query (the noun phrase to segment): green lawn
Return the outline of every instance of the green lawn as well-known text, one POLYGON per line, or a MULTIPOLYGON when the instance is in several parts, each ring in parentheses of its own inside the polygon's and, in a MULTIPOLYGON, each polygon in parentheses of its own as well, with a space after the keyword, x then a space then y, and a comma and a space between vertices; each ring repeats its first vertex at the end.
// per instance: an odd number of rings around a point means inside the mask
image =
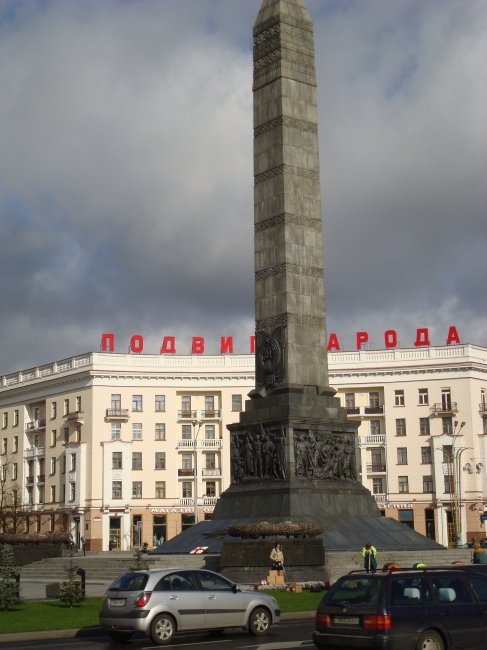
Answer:
MULTIPOLYGON (((65 629, 74 629, 94 626, 98 625, 98 614, 102 601, 101 597, 95 598, 88 598, 78 607, 70 608, 58 601, 27 601, 19 605, 17 609, 10 611, 0 611, 0 634, 65 629)), ((282 613, 291 612, 314 611, 323 593, 313 593, 306 591, 296 593, 281 591, 267 590, 264 592, 272 595, 278 600, 282 613)))

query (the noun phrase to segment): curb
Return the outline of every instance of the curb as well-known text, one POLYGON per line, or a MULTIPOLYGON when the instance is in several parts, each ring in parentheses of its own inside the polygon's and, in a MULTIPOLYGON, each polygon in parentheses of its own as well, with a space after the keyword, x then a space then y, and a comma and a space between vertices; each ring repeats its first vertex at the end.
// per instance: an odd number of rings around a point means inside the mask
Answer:
MULTIPOLYGON (((37 631, 21 633, 10 633, 0 634, 0 645, 5 642, 26 641, 57 639, 68 638, 88 638, 100 636, 104 638, 105 632, 98 626, 84 628, 61 630, 37 631)), ((302 620, 313 619, 315 615, 315 611, 308 611, 304 612, 298 612, 281 614, 280 621, 302 620)))

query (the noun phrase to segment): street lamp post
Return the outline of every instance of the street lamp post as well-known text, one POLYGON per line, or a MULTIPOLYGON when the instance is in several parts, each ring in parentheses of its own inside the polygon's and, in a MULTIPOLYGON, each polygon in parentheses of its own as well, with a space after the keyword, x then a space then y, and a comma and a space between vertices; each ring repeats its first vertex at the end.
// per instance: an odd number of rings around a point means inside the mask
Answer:
POLYGON ((198 480, 197 441, 198 435, 202 427, 203 421, 193 420, 192 423, 193 430, 194 450, 194 524, 198 524, 198 513, 197 509, 198 505, 198 480))
POLYGON ((461 547, 462 526, 461 517, 461 457, 463 453, 469 447, 461 447, 455 448, 455 444, 459 436, 462 429, 467 423, 454 421, 454 431, 450 434, 452 438, 451 452, 449 454, 450 474, 451 478, 450 487, 450 497, 452 510, 453 528, 454 533, 453 540, 454 546, 461 547))

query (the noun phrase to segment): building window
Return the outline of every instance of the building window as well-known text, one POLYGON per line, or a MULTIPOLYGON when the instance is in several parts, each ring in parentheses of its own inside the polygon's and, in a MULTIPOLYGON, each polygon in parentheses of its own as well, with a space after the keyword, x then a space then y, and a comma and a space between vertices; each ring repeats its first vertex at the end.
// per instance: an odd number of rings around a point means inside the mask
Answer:
POLYGON ((183 440, 187 440, 192 438, 192 429, 191 425, 182 425, 182 430, 181 428, 182 434, 182 438, 183 440))
POLYGON ((155 498, 162 499, 164 499, 166 494, 166 486, 165 481, 156 481, 155 484, 155 498))
POLYGON ((191 396, 182 396, 181 399, 181 405, 182 417, 192 417, 191 404, 191 396))
POLYGON ((142 423, 132 423, 132 439, 135 440, 142 440, 142 423))
POLYGON ((397 418, 396 421, 396 436, 405 436, 406 434, 406 422, 405 418, 397 418))
POLYGON ((166 428, 165 423, 156 423, 155 426, 155 440, 160 441, 165 441, 166 439, 166 428))
POLYGON ((68 415, 69 413, 69 399, 64 399, 63 406, 63 415, 68 415))
POLYGON ((133 482, 132 483, 132 496, 134 499, 138 499, 142 498, 142 481, 135 481, 133 482))
POLYGON ((52 431, 51 429, 50 440, 50 445, 51 447, 55 447, 56 445, 57 433, 55 429, 53 429, 52 431))
POLYGON ((69 442, 69 427, 64 427, 63 430, 64 440, 64 444, 68 444, 69 442))
POLYGON ((216 455, 214 452, 210 452, 205 454, 205 468, 208 470, 214 470, 216 467, 216 455))
POLYGON ((420 435, 430 435, 430 422, 429 418, 425 417, 426 418, 419 418, 419 423, 420 435))
POLYGON ((375 494, 384 494, 384 482, 382 477, 372 478, 372 493, 375 494))
POLYGON ((82 400, 81 396, 77 396, 76 399, 76 406, 75 410, 78 412, 82 411, 82 400))
POLYGON ((215 438, 215 425, 205 425, 205 439, 208 440, 214 440, 215 438))
POLYGON ((215 400, 214 401, 214 396, 210 395, 206 395, 204 399, 205 407, 204 405, 205 411, 205 417, 215 417, 215 408, 214 404, 215 400))
POLYGON ((419 405, 428 405, 429 403, 428 390, 427 388, 420 388, 418 391, 418 397, 419 405))
POLYGON ((432 462, 432 456, 431 447, 429 446, 423 446, 425 447, 421 447, 421 463, 424 464, 431 464, 432 462))
POLYGON ((112 452, 112 469, 116 470, 121 469, 122 469, 122 452, 112 452))
POLYGON ((19 440, 18 436, 14 436, 13 441, 13 450, 12 448, 13 453, 17 453, 18 451, 18 440, 19 440))
POLYGON ((452 417, 448 416, 449 417, 442 417, 442 433, 450 435, 453 434, 453 424, 452 417))
POLYGON ((407 448, 405 447, 399 447, 401 448, 397 448, 397 464, 403 465, 408 464, 407 453, 407 448))
POLYGON ((50 475, 55 475, 56 473, 56 457, 51 457, 50 462, 50 475))
POLYGON ((7 478, 7 466, 5 463, 2 467, 1 474, 2 482, 6 483, 5 482, 7 478))
POLYGON ((132 452, 132 470, 142 470, 142 452, 132 452))
POLYGON ((182 453, 181 456, 181 468, 184 470, 188 470, 193 468, 193 454, 191 453, 182 453))
POLYGON ((453 494, 453 477, 450 475, 444 475, 444 493, 449 494, 453 494))
POLYGON ((348 410, 349 409, 355 408, 355 393, 351 392, 347 392, 346 394, 345 392, 345 406, 348 410))
POLYGON ((450 445, 443 445, 442 448, 442 462, 445 463, 451 463, 452 461, 452 446, 450 445))
POLYGON ((373 392, 369 392, 369 407, 372 408, 378 408, 380 405, 379 396, 379 392, 375 391, 371 391, 373 392))
POLYGON ((183 481, 182 484, 182 497, 185 498, 192 498, 193 490, 193 483, 190 481, 183 481))
POLYGON ((216 495, 216 482, 214 481, 207 481, 206 484, 206 496, 209 497, 215 497, 216 495))
POLYGON ((399 476, 398 479, 398 489, 399 493, 408 493, 409 491, 408 478, 407 476, 399 476))
POLYGON ((8 412, 4 412, 3 415, 2 424, 2 428, 7 428, 8 426, 8 412))
POLYGON ((2 455, 5 455, 7 452, 7 438, 3 438, 2 440, 2 444, 1 451, 2 455))
POLYGON ((165 395, 156 395, 155 398, 155 411, 158 412, 165 412, 166 408, 165 407, 165 395))
POLYGON ((51 419, 55 419, 57 416, 57 402, 53 401, 51 404, 51 419))
POLYGON ((50 532, 54 532, 55 528, 55 515, 53 514, 52 513, 49 517, 49 530, 50 532))
POLYGON ((70 454, 70 471, 76 471, 76 454, 70 454))
POLYGON ((52 486, 50 487, 51 499, 51 503, 55 503, 56 501, 56 486, 52 486))
POLYGON ((155 452, 155 469, 158 470, 165 470, 166 468, 166 456, 165 452, 155 452))
POLYGON ((381 424, 380 420, 371 420, 370 423, 370 434, 373 435, 380 435, 381 431, 381 424))
POLYGON ((62 474, 65 474, 66 472, 66 457, 64 454, 61 458, 61 470, 62 474))
POLYGON ((111 409, 116 411, 120 411, 121 409, 121 395, 119 394, 112 394, 111 397, 111 409))
POLYGON ((142 412, 143 410, 143 402, 142 395, 133 395, 132 398, 132 411, 137 412, 142 412))
POLYGON ((404 524, 413 529, 414 529, 414 514, 412 509, 406 509, 402 510, 399 510, 399 522, 404 524))
POLYGON ((441 388, 441 393, 442 407, 444 411, 451 411, 452 405, 451 396, 451 392, 450 388, 441 388))
POLYGON ((237 394, 233 394, 232 397, 232 411, 237 412, 243 411, 242 410, 242 396, 237 394))
POLYGON ((405 404, 404 390, 395 390, 394 393, 394 402, 395 406, 404 406, 405 404))
POLYGON ((122 499, 122 481, 112 481, 112 499, 122 499))
POLYGON ((425 475, 427 476, 423 476, 423 493, 433 493, 433 479, 431 475, 425 475))
POLYGON ((112 423, 111 426, 111 439, 114 440, 120 440, 121 438, 121 423, 112 423))
POLYGON ((12 480, 17 480, 18 476, 18 465, 15 461, 12 465, 12 480))

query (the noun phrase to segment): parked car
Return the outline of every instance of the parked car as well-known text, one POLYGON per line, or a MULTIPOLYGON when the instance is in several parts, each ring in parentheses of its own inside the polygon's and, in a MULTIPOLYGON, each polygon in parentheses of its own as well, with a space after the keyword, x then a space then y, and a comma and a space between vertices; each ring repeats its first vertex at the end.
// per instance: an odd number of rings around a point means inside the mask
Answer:
POLYGON ((217 573, 207 570, 190 570, 173 568, 128 572, 117 578, 110 586, 105 594, 100 613, 100 624, 115 641, 125 641, 130 639, 134 632, 146 633, 158 646, 170 643, 176 633, 200 630, 219 631, 232 627, 247 628, 253 635, 265 635, 271 626, 279 621, 280 611, 277 601, 272 597, 260 592, 242 591, 233 583, 217 573))
POLYGON ((484 650, 487 646, 487 573, 475 571, 474 567, 453 566, 436 568, 428 567, 413 569, 393 569, 388 572, 369 574, 362 571, 354 571, 340 578, 324 596, 317 608, 313 641, 318 648, 327 650, 360 648, 388 650, 484 650))

